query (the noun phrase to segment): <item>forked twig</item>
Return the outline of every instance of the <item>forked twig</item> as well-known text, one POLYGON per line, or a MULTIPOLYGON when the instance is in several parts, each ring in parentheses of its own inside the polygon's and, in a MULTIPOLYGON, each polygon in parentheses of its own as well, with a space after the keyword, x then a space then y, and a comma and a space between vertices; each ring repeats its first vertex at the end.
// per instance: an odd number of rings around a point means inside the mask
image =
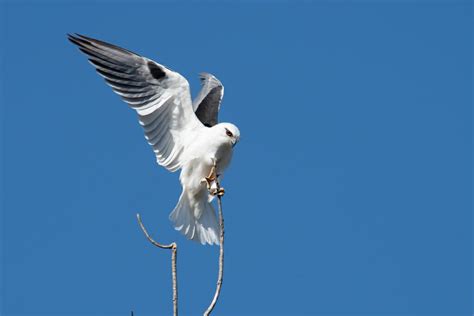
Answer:
MULTIPOLYGON (((223 217, 222 206, 221 195, 218 195, 218 212, 220 231, 220 242, 219 261, 219 265, 218 278, 217 282, 216 289, 213 299, 210 304, 206 311, 204 312, 204 316, 208 316, 213 310, 216 304, 219 297, 223 280, 224 256, 224 221, 223 217)), ((218 183, 216 184, 220 187, 218 183)))
POLYGON ((178 299, 177 276, 177 244, 174 242, 170 244, 166 245, 165 244, 161 244, 152 239, 148 233, 142 222, 139 214, 137 212, 137 219, 140 226, 143 232, 146 237, 153 245, 162 249, 171 249, 172 251, 171 259, 172 267, 172 279, 173 301, 173 315, 178 316, 178 299))
MULTIPOLYGON (((218 209, 218 214, 220 231, 219 242, 219 262, 218 277, 214 296, 210 304, 204 313, 204 316, 209 316, 213 310, 219 297, 223 281, 224 257, 224 222, 222 208, 222 196, 219 183, 215 179, 217 187, 218 209)), ((174 242, 167 245, 159 243, 152 239, 148 233, 142 222, 139 214, 137 214, 137 220, 146 238, 155 246, 164 249, 172 249, 172 271, 173 293, 173 315, 178 316, 178 305, 177 282, 177 267, 176 263, 177 257, 177 244, 174 242)))

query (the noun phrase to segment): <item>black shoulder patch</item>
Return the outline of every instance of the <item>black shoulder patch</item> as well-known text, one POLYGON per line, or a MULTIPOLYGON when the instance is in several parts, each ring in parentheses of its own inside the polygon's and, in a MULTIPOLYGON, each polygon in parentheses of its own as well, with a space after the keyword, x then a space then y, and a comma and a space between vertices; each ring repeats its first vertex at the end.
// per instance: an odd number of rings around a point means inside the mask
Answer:
POLYGON ((166 75, 164 71, 158 66, 154 63, 150 61, 148 61, 147 65, 153 77, 158 80, 164 78, 166 75))

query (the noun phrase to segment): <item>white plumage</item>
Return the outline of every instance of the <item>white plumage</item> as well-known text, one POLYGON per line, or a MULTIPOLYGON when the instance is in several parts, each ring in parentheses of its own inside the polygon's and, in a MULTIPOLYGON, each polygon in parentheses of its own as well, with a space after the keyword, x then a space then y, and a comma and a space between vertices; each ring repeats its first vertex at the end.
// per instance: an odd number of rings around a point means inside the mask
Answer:
POLYGON ((219 244, 219 229, 214 208, 211 203, 213 198, 203 178, 208 176, 215 162, 217 175, 222 175, 231 161, 233 148, 240 138, 240 132, 235 125, 228 123, 217 123, 218 113, 223 94, 223 86, 213 75, 201 74, 203 87, 193 105, 187 80, 179 74, 153 61, 132 52, 108 43, 80 35, 69 35, 69 40, 78 46, 81 51, 88 55, 89 61, 112 88, 118 94, 137 112, 139 121, 145 131, 145 137, 155 153, 158 164, 173 172, 181 168, 180 181, 183 188, 179 201, 170 216, 176 228, 188 238, 206 244, 219 244))

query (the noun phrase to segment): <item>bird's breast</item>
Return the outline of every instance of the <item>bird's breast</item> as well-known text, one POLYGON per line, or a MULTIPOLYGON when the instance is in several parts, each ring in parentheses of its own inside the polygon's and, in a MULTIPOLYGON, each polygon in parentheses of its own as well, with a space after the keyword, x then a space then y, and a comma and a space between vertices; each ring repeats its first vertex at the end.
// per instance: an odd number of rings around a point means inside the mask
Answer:
POLYGON ((223 145, 219 147, 215 154, 215 156, 217 164, 217 172, 221 175, 224 171, 229 165, 231 161, 232 157, 233 149, 231 145, 229 144, 223 144, 223 145))

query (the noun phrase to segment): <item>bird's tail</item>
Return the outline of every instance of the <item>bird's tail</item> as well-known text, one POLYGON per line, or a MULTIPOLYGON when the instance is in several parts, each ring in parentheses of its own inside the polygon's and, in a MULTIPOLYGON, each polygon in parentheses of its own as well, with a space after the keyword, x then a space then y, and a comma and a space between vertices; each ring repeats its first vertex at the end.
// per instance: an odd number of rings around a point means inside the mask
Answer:
POLYGON ((200 242, 203 244, 219 244, 219 228, 216 217, 215 211, 211 203, 206 199, 201 199, 193 204, 187 194, 184 189, 176 206, 169 216, 170 220, 174 223, 175 229, 179 231, 189 239, 200 242))

